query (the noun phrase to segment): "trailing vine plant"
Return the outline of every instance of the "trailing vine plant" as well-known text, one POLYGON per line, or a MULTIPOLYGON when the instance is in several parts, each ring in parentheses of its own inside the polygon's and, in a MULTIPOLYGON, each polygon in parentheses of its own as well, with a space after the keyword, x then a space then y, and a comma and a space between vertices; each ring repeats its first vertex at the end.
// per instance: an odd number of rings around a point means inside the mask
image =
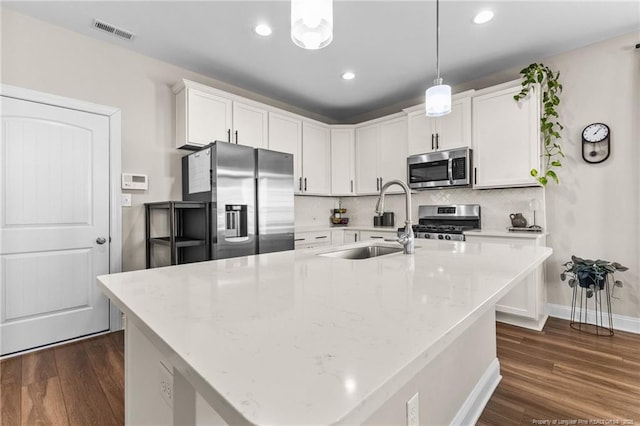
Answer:
POLYGON ((522 78, 522 90, 514 97, 515 101, 523 100, 538 84, 542 94, 542 113, 540 123, 540 128, 544 144, 544 162, 540 170, 534 168, 529 173, 544 187, 550 179, 560 183, 556 170, 563 165, 560 160, 565 156, 560 145, 560 132, 564 127, 558 120, 558 113, 556 109, 560 102, 559 95, 562 91, 563 86, 559 81, 559 71, 555 72, 543 64, 534 63, 520 71, 522 78))

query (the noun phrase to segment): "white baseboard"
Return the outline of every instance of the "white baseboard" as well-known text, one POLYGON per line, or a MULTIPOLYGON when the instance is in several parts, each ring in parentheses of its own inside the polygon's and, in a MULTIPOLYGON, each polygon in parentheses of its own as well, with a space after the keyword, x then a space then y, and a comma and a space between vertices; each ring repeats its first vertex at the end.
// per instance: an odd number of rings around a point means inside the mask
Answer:
POLYGON ((497 357, 489 366, 467 398, 452 421, 450 425, 459 426, 463 426, 476 424, 485 407, 502 378, 500 374, 500 365, 497 357))
MULTIPOLYGON (((622 331, 640 334, 640 318, 626 316, 615 314, 612 315, 614 329, 622 331)), ((571 306, 553 304, 549 303, 547 305, 548 315, 552 317, 559 318, 567 320, 571 320, 571 306)), ((595 312, 592 310, 587 310, 587 321, 594 323, 595 321, 595 312)))

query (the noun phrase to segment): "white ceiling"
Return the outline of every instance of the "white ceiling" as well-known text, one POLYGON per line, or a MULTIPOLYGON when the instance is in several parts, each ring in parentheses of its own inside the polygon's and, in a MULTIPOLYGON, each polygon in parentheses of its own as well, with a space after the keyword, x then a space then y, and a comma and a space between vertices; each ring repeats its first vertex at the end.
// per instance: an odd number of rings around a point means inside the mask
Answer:
MULTIPOLYGON (((290 6, 288 1, 236 1, 92 1, 78 2, 48 1, 2 2, 4 6, 106 42, 113 43, 327 117, 328 121, 349 123, 355 117, 390 105, 418 98, 435 78, 435 4, 434 0, 412 1, 356 1, 334 0, 334 40, 328 47, 315 51, 306 51, 294 45, 289 34, 290 6), (91 28, 94 17, 136 33, 134 41, 125 41, 91 28), (259 38, 251 29, 259 22, 270 23, 274 33, 268 38, 259 38), (339 77, 346 70, 352 70, 358 76, 350 82, 339 77)), ((467 82, 494 72, 539 61, 545 57, 619 35, 640 30, 640 2, 636 0, 620 1, 523 1, 476 0, 470 1, 440 0, 441 43, 440 54, 441 76, 451 85, 467 82), (486 7, 496 12, 492 22, 480 26, 472 23, 473 15, 486 7)))

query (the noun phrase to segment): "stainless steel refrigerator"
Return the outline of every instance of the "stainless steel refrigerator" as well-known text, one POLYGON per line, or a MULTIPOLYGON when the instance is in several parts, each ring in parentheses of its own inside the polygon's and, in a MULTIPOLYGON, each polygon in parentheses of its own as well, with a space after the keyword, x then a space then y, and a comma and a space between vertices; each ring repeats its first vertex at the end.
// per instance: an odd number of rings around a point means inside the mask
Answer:
MULTIPOLYGON (((294 249, 293 155, 284 153, 217 141, 182 158, 183 200, 211 202, 211 259, 221 259, 294 249)), ((191 254, 185 253, 188 262, 199 254, 192 250, 191 254)))

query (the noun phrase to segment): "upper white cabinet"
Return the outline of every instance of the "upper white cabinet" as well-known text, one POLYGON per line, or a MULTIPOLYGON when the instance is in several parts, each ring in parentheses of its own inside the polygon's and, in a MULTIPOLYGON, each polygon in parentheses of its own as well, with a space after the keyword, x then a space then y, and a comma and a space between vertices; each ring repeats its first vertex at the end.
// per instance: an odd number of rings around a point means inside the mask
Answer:
MULTIPOLYGON (((407 134, 407 117, 403 116, 370 124, 356 129, 355 141, 356 153, 356 191, 358 195, 378 193, 386 181, 397 179, 406 180, 407 134)), ((393 188, 391 192, 398 192, 398 188, 393 188)))
POLYGON ((420 154, 435 151, 471 146, 471 96, 472 90, 453 96, 451 113, 441 117, 426 117, 424 104, 404 110, 408 113, 408 155, 420 154))
POLYGON ((500 188, 538 185, 537 180, 530 175, 531 168, 539 168, 540 160, 540 107, 539 90, 535 90, 526 98, 516 103, 513 97, 521 91, 520 80, 477 92, 479 93, 472 100, 473 114, 472 122, 473 134, 474 188, 500 188))
POLYGON ((268 136, 268 148, 272 150, 293 154, 294 158, 294 189, 295 193, 302 193, 302 120, 288 116, 270 112, 269 115, 268 136))
POLYGON ((347 128, 335 128, 331 129, 331 195, 344 196, 355 195, 355 132, 353 127, 347 128))
POLYGON ((294 155, 294 190, 296 194, 321 195, 329 195, 331 180, 330 170, 331 136, 329 127, 305 121, 289 115, 269 112, 268 148, 277 151, 290 153, 294 155))
POLYGON ((176 148, 198 148, 218 140, 263 148, 267 146, 267 111, 236 99, 232 96, 204 85, 186 80, 173 87, 176 94, 176 148))
POLYGON ((231 142, 244 145, 251 146, 255 148, 267 148, 268 144, 267 133, 268 125, 268 115, 267 111, 254 106, 235 101, 233 103, 233 121, 231 142))
POLYGON ((330 140, 330 130, 328 126, 324 126, 306 121, 303 121, 302 154, 302 180, 298 182, 302 193, 310 195, 330 195, 330 189, 331 179, 330 170, 330 153, 331 149, 330 140))

